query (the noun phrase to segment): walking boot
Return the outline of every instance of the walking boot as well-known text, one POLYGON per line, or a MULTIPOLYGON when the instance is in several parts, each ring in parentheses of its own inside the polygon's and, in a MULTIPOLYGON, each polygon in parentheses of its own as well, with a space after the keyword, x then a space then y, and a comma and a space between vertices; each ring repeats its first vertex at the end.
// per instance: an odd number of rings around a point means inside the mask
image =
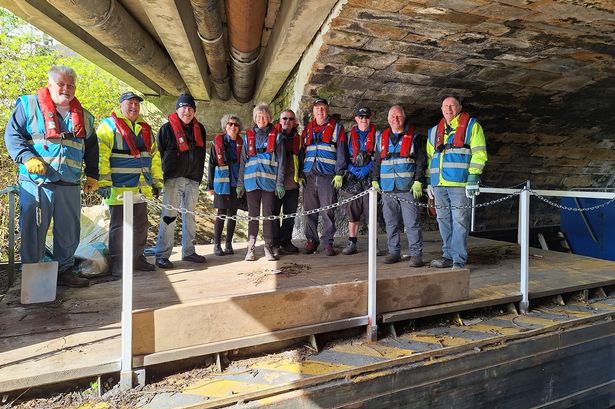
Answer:
POLYGON ((221 256, 225 255, 225 252, 223 251, 220 243, 215 243, 214 246, 214 254, 217 256, 221 256))
POLYGON ((225 248, 224 253, 228 255, 233 255, 234 253, 233 247, 232 246, 232 242, 227 241, 225 245, 225 248))
POLYGON ((409 266, 412 267, 422 267, 423 265, 422 256, 410 256, 409 266))
POLYGON ((448 268, 453 266, 453 260, 443 257, 439 259, 435 259, 431 261, 430 266, 434 268, 448 268))
POLYGON ((255 259, 255 239, 250 239, 248 243, 246 254, 244 260, 247 261, 254 261, 255 259))
POLYGON ((265 257, 266 257, 268 261, 275 261, 279 259, 279 258, 275 256, 273 247, 270 245, 265 245, 264 247, 265 257))
POLYGON ((357 246, 355 242, 349 241, 346 247, 342 250, 342 254, 345 255, 351 255, 357 253, 357 246))
POLYGON ((273 246, 273 253, 274 257, 279 260, 281 251, 280 250, 280 246, 273 246))

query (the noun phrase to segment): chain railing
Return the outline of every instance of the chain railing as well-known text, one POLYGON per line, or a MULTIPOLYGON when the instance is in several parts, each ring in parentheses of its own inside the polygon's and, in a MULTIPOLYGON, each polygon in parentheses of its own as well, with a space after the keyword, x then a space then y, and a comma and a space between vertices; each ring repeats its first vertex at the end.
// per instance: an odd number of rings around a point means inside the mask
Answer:
POLYGON ((15 210, 15 197, 18 192, 17 186, 12 185, 0 190, 0 195, 8 194, 9 209, 8 220, 8 238, 7 253, 8 257, 7 274, 7 289, 11 287, 15 280, 15 221, 16 217, 15 210))

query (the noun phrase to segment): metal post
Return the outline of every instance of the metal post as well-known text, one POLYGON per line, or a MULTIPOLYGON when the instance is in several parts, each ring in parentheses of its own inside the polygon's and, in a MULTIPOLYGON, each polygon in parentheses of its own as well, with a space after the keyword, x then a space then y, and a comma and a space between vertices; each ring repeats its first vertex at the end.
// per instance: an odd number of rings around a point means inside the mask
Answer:
POLYGON ((8 239, 8 289, 12 286, 15 280, 15 256, 14 252, 15 246, 15 191, 14 189, 9 192, 9 215, 8 226, 9 230, 8 239))
POLYGON ((521 314, 527 314, 529 311, 529 221, 530 199, 530 182, 526 181, 526 186, 522 191, 520 195, 520 207, 519 211, 520 215, 520 223, 519 227, 520 235, 520 246, 521 250, 520 265, 520 291, 522 295, 522 299, 520 305, 521 314))
POLYGON ((376 277, 377 237, 377 191, 372 187, 369 192, 369 221, 368 244, 368 315, 367 338, 368 343, 377 341, 376 305, 376 277))
POLYGON ((473 196, 472 199, 471 218, 471 227, 470 231, 473 232, 475 231, 475 210, 476 200, 476 196, 473 196))
POLYGON ((132 389, 133 385, 132 356, 132 322, 133 280, 133 192, 125 191, 123 198, 123 226, 122 295, 121 334, 121 359, 120 390, 132 389))

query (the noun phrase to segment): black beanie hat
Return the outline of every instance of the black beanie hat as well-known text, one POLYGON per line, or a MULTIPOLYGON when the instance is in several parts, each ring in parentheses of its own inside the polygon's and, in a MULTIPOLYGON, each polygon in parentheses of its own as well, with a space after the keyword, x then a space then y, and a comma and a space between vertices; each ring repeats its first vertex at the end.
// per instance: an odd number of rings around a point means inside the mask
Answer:
POLYGON ((178 97, 176 104, 176 109, 179 109, 180 107, 187 106, 191 106, 195 111, 196 109, 196 104, 194 99, 192 95, 188 94, 183 94, 178 97))

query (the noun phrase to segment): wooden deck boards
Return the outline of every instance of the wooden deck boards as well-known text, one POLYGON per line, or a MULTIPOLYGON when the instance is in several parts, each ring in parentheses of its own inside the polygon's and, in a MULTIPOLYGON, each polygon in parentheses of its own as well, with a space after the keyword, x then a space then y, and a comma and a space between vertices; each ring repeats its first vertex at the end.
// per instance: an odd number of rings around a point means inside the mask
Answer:
MULTIPOLYGON (((109 372, 118 371, 120 352, 119 325, 121 302, 121 282, 102 282, 85 289, 61 289, 56 302, 45 305, 20 306, 18 289, 12 289, 0 305, 0 392, 109 372)), ((360 239, 361 253, 351 256, 327 257, 321 254, 285 256, 278 262, 265 262, 260 246, 260 260, 252 263, 243 262, 243 248, 239 245, 235 256, 214 257, 211 246, 200 246, 198 250, 209 257, 204 269, 196 265, 178 261, 176 270, 135 274, 134 309, 154 308, 207 300, 215 300, 282 289, 310 287, 365 279, 367 275, 367 256, 364 239, 360 239)), ((417 316, 432 315, 519 300, 519 251, 516 245, 483 239, 470 238, 470 300, 409 310, 417 316)), ((530 299, 583 289, 615 284, 615 262, 535 249, 530 249, 530 299)), ((379 277, 396 277, 412 273, 406 262, 385 266, 379 257, 378 268, 379 277)), ((424 260, 428 261, 441 255, 437 232, 426 232, 424 260)))

